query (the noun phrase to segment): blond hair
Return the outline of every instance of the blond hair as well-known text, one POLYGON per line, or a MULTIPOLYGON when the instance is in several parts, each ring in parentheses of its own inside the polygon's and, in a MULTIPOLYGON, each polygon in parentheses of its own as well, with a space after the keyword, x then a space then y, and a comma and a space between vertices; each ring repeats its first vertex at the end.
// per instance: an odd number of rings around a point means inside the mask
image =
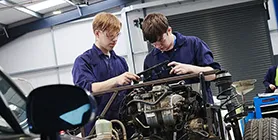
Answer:
POLYGON ((98 13, 95 17, 93 21, 92 27, 93 25, 93 31, 95 32, 97 30, 106 31, 112 34, 114 34, 120 32, 121 27, 122 25, 118 18, 115 16, 109 13, 104 12, 98 13))

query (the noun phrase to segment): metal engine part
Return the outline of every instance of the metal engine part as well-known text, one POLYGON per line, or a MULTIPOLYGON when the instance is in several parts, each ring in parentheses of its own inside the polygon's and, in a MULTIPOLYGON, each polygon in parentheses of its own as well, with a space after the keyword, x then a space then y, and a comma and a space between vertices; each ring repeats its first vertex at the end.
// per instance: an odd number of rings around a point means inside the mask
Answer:
MULTIPOLYGON (((129 94, 129 98, 126 104, 128 107, 128 111, 127 115, 130 115, 135 125, 142 126, 138 128, 150 129, 155 131, 157 131, 153 129, 160 129, 160 131, 169 131, 173 132, 177 131, 181 131, 185 125, 189 125, 191 129, 190 121, 194 119, 199 118, 198 115, 201 110, 201 104, 202 100, 198 92, 193 91, 191 87, 187 86, 183 83, 175 83, 177 84, 165 85, 158 85, 151 88, 153 90, 147 91, 143 88, 134 90, 133 92, 129 94)), ((203 123, 203 121, 196 120, 196 124, 201 125, 200 123, 203 123)), ((198 127, 198 130, 204 127, 203 125, 198 127)), ((196 125, 192 128, 197 128, 196 125)))
MULTIPOLYGON (((163 124, 167 126, 175 125, 176 124, 176 120, 180 118, 178 117, 183 115, 182 114, 178 105, 181 104, 185 100, 181 95, 173 94, 174 95, 169 95, 167 96, 158 103, 157 104, 153 106, 145 104, 144 105, 144 111, 147 123, 149 125, 153 127, 160 127, 161 124, 163 124)), ((155 99, 154 97, 153 100, 155 99)), ((142 103, 137 103, 140 104, 142 103)))
POLYGON ((189 124, 189 127, 194 130, 202 130, 204 125, 204 120, 201 118, 197 118, 192 120, 191 120, 189 124))
POLYGON ((168 86, 160 85, 158 86, 154 86, 152 90, 146 93, 140 94, 135 95, 133 99, 140 99, 146 101, 144 102, 138 102, 137 105, 138 112, 140 112, 144 113, 145 118, 148 125, 152 127, 160 127, 161 125, 162 124, 166 126, 171 126, 176 124, 176 122, 179 118, 179 116, 182 116, 182 112, 180 110, 180 106, 185 99, 185 98, 180 95, 176 94, 169 94, 173 91, 170 91, 168 86))

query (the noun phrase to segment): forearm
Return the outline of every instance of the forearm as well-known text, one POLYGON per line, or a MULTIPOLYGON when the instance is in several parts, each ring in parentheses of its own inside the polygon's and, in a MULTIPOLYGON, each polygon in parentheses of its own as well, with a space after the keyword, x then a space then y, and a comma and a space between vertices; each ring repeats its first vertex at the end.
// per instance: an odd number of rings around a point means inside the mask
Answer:
MULTIPOLYGON (((203 67, 197 66, 193 66, 193 73, 199 74, 197 73, 204 72, 214 70, 212 67, 208 66, 203 67)), ((205 80, 207 81, 211 81, 215 79, 216 77, 216 75, 214 74, 210 75, 205 76, 205 80)))
POLYGON ((101 82, 95 82, 91 84, 92 88, 93 96, 94 94, 94 92, 98 92, 110 89, 117 86, 116 81, 112 78, 105 81, 101 82))
POLYGON ((264 82, 263 80, 263 84, 264 84, 266 88, 268 88, 270 84, 269 82, 265 80, 264 82))

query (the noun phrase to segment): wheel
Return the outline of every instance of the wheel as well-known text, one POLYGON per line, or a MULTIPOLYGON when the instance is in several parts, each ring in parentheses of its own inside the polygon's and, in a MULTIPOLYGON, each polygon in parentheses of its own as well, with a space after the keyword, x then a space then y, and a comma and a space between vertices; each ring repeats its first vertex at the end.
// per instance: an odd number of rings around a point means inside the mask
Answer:
POLYGON ((245 125, 244 136, 244 140, 278 140, 278 119, 274 118, 264 118, 262 119, 255 119, 250 121, 245 125))

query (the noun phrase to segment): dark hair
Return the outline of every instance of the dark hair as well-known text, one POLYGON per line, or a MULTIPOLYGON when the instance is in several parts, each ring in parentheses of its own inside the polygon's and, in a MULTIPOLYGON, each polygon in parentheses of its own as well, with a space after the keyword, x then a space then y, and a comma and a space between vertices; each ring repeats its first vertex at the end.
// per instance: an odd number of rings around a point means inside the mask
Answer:
POLYGON ((154 13, 147 15, 144 20, 142 24, 142 28, 143 34, 146 40, 147 40, 151 43, 155 42, 161 39, 162 35, 167 32, 167 30, 169 26, 167 18, 162 14, 158 13, 154 13))

